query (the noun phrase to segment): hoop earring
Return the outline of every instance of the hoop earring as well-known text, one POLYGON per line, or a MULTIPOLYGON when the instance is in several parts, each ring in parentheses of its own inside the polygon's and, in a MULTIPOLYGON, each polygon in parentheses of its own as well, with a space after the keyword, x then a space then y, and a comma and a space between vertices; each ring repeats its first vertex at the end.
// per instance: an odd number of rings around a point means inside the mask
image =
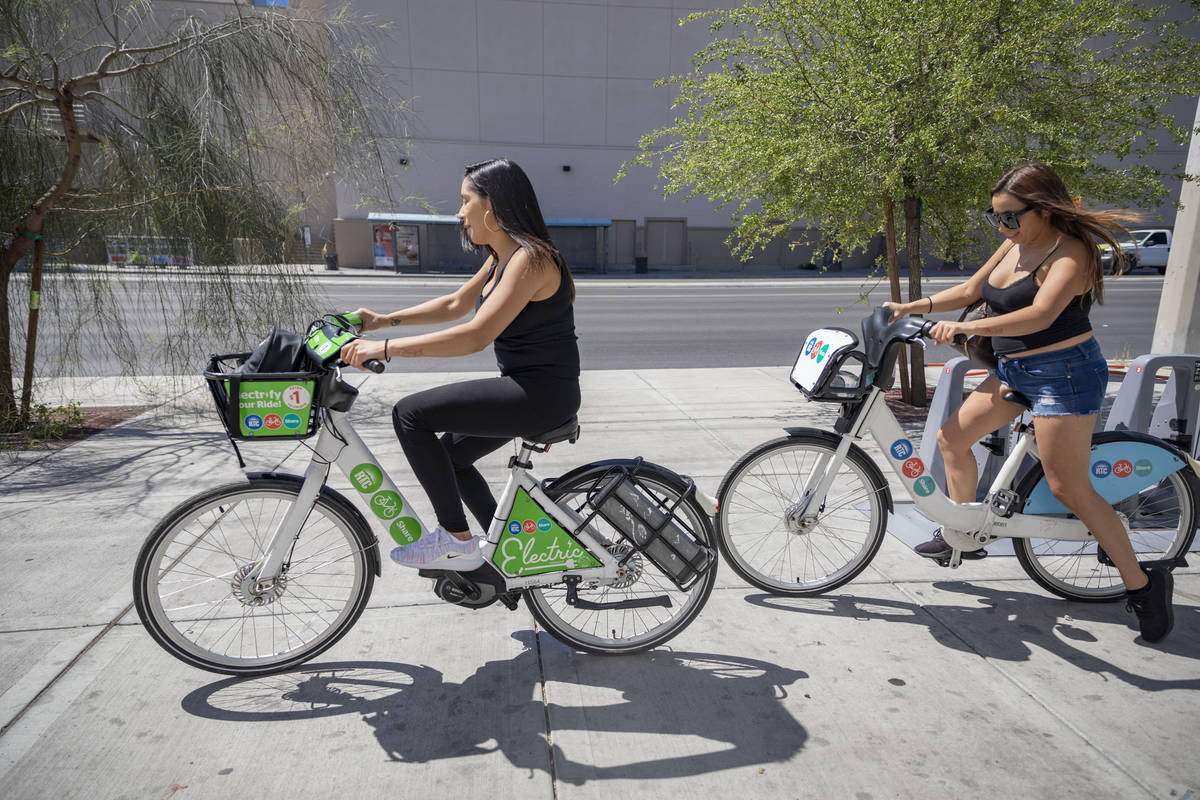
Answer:
POLYGON ((483 220, 483 224, 486 229, 492 232, 499 232, 503 229, 498 225, 497 228, 493 229, 488 226, 486 221, 489 214, 493 214, 490 208, 485 213, 483 220))

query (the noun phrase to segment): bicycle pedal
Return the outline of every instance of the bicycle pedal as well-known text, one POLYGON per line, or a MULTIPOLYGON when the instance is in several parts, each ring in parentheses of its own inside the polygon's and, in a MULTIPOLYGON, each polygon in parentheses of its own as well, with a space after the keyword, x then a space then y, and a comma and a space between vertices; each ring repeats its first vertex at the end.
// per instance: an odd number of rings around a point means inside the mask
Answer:
POLYGON ((1115 566, 1111 558, 1103 548, 1103 547, 1097 544, 1097 559, 1100 564, 1111 567, 1115 566))

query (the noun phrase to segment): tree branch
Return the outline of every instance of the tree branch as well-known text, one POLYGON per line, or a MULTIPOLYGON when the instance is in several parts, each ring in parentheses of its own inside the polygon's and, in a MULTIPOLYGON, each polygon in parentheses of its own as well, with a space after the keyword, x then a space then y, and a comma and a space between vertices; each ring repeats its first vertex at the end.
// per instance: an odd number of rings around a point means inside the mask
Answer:
POLYGON ((0 118, 8 116, 14 113, 24 107, 31 106, 54 106, 53 102, 47 99, 35 98, 16 103, 6 109, 0 111, 0 118))
MULTIPOLYGON (((121 109, 134 118, 143 121, 148 121, 155 118, 156 114, 143 115, 137 114, 115 99, 108 95, 98 90, 90 90, 81 95, 79 99, 86 99, 90 97, 96 97, 109 102, 121 109)), ((0 116, 4 116, 1 112, 0 116)))

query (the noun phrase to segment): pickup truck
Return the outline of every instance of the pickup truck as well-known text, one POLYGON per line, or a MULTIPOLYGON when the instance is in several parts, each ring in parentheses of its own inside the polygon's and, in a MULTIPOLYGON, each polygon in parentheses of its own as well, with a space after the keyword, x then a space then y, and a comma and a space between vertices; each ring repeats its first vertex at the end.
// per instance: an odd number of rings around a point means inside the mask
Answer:
MULTIPOLYGON (((1133 240, 1119 243, 1126 259, 1125 272, 1130 272, 1141 267, 1155 268, 1161 274, 1165 274, 1166 267, 1173 236, 1173 230, 1162 228, 1130 230, 1133 240)), ((1107 272, 1111 270, 1113 261, 1111 248, 1106 245, 1100 245, 1102 267, 1107 272)))

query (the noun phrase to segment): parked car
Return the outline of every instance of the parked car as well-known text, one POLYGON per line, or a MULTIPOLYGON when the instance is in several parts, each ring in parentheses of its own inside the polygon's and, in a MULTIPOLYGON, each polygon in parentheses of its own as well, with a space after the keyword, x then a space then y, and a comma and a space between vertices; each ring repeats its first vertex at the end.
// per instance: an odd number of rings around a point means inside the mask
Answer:
MULTIPOLYGON (((1121 249, 1125 254, 1125 272, 1130 272, 1141 267, 1155 268, 1161 275, 1165 273, 1173 236, 1173 230, 1162 228, 1131 230, 1132 240, 1120 242, 1121 249)), ((1102 266, 1105 272, 1111 272, 1113 268, 1113 256, 1110 245, 1100 244, 1102 266)))

